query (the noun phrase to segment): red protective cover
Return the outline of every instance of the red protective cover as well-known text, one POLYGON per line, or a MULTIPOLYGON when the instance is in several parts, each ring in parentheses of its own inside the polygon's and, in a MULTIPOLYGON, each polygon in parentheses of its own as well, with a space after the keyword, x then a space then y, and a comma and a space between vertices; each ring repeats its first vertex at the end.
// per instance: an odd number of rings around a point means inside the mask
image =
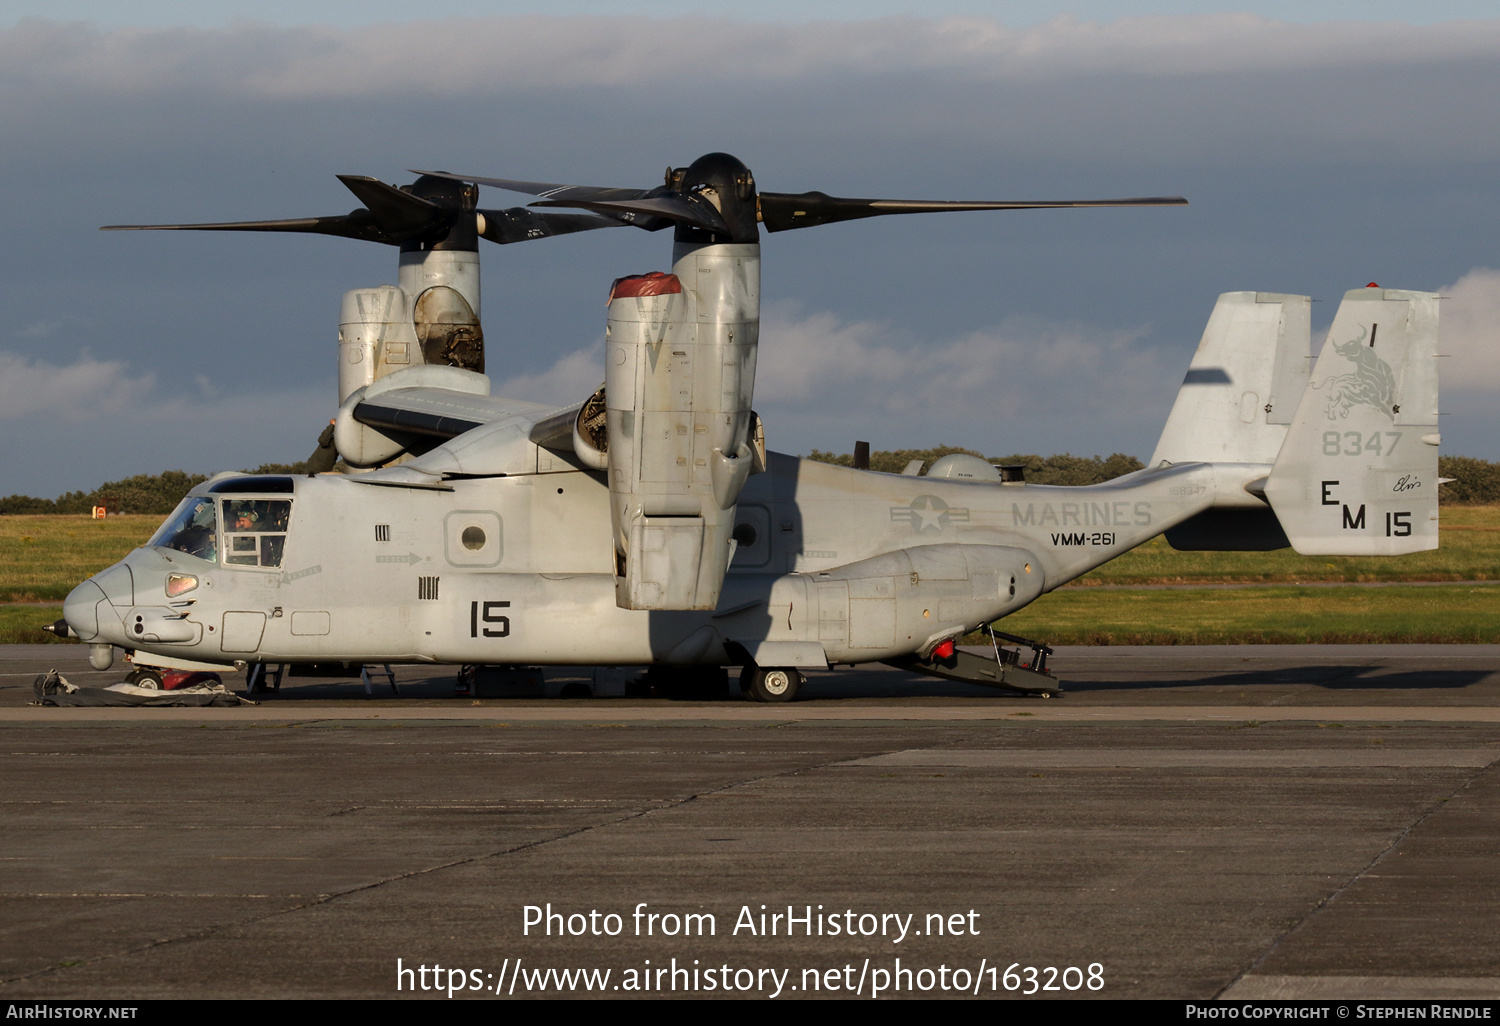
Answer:
POLYGON ((172 690, 202 684, 222 684, 221 679, 218 674, 209 672, 162 669, 161 673, 163 690, 172 690))
POLYGON ((663 272, 651 272, 646 274, 625 276, 614 281, 611 288, 609 299, 662 295, 667 294, 681 294, 682 288, 679 278, 674 274, 663 272))

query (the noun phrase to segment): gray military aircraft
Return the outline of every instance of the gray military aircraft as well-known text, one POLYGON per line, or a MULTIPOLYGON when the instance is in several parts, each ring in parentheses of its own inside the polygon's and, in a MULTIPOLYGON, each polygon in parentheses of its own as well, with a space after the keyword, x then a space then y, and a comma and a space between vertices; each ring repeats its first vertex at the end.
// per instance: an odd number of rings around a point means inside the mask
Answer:
MULTIPOLYGON (((1056 691, 1043 644, 992 631, 988 658, 957 648, 956 641, 1162 532, 1176 548, 1391 554, 1437 547, 1436 296, 1371 287, 1346 294, 1312 373, 1307 297, 1235 292, 1219 298, 1148 469, 1088 487, 1039 486, 970 456, 948 455, 922 474, 878 474, 771 453, 752 403, 759 325, 759 225, 775 231, 892 213, 1182 203, 1178 198, 1042 203, 891 201, 763 192, 736 158, 710 153, 652 189, 603 189, 426 173, 416 183, 476 213, 473 182, 540 196, 541 210, 506 214, 554 232, 618 224, 675 229, 672 270, 618 278, 609 292, 600 389, 563 409, 489 395, 478 326, 477 242, 494 216, 480 211, 477 232, 458 214, 425 235, 357 234, 372 215, 350 214, 342 234, 402 244, 400 284, 346 293, 341 321, 335 447, 356 473, 306 476, 222 474, 194 489, 145 546, 77 587, 66 600, 65 621, 105 669, 117 647, 132 652, 138 681, 160 671, 289 664, 653 665, 714 673, 738 665, 744 691, 757 701, 790 701, 808 670, 881 660, 935 676, 1042 694, 1056 691)), ((237 224, 145 227, 261 229, 237 224)))

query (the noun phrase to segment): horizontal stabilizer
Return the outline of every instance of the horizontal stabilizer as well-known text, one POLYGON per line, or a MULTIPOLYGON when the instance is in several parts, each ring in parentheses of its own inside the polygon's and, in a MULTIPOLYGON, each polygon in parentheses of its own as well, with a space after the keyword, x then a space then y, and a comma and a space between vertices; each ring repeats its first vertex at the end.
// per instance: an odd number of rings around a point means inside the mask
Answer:
POLYGON ((1303 296, 1235 291, 1219 296, 1149 465, 1190 462, 1272 463, 1279 451, 1308 378, 1307 358, 1310 346, 1310 300, 1303 296))
POLYGON ((1264 490, 1293 547, 1300 553, 1326 555, 1395 554, 1432 549, 1438 546, 1438 389, 1436 359, 1439 299, 1435 294, 1369 287, 1346 292, 1264 490))
POLYGON ((1180 551, 1270 551, 1287 548, 1290 542, 1271 508, 1263 506, 1259 508, 1210 508, 1165 531, 1166 540, 1171 547, 1180 551))

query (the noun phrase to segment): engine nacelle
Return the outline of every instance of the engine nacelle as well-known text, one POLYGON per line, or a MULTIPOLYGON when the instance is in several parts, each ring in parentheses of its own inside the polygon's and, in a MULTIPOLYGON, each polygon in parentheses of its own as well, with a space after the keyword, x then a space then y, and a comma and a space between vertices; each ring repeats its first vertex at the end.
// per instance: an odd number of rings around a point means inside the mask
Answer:
POLYGON ((714 609, 732 551, 731 535, 737 498, 755 462, 748 438, 758 337, 759 295, 759 246, 751 244, 698 245, 679 241, 674 248, 674 273, 634 276, 617 280, 611 292, 606 333, 606 424, 612 523, 617 556, 616 599, 623 609, 714 609))
POLYGON ((483 335, 479 315, 479 253, 462 249, 408 250, 401 252, 398 282, 411 303, 408 315, 419 351, 412 361, 435 365, 443 365, 483 373, 485 368, 483 335))
POLYGON ((421 353, 409 312, 409 305, 405 292, 398 287, 389 285, 345 292, 342 303, 339 333, 339 401, 341 405, 357 389, 371 384, 390 373, 422 362, 421 353))
MULTIPOLYGON (((339 334, 339 402, 342 408, 354 393, 398 372, 425 366, 457 368, 482 374, 484 367, 483 335, 479 315, 479 253, 465 249, 409 248, 399 255, 398 284, 351 290, 343 295, 339 334)), ((401 455, 407 447, 399 440, 347 425, 335 432, 340 453, 351 466, 372 467, 401 455)))

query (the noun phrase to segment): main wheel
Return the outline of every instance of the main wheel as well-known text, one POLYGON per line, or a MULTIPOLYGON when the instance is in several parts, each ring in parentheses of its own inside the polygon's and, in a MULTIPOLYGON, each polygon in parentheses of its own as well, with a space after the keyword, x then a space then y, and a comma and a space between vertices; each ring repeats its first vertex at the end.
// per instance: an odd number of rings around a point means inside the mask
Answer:
POLYGON ((776 668, 746 667, 744 673, 749 676, 743 686, 751 700, 762 702, 788 702, 794 699, 805 679, 798 670, 790 668, 776 668))

